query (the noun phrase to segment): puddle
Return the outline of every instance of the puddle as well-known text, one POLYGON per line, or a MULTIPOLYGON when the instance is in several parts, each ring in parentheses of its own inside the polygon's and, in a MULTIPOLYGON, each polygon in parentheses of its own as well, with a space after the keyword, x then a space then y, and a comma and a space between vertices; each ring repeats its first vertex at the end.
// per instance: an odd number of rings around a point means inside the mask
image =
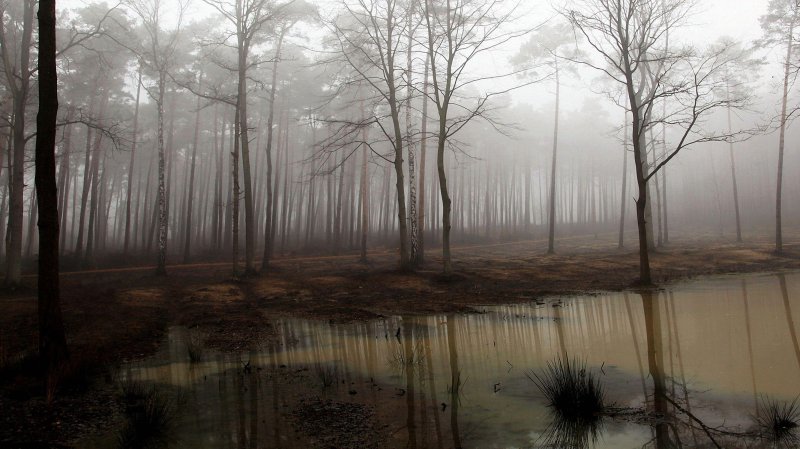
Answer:
MULTIPOLYGON (((800 311, 800 274, 721 277, 672 286, 653 294, 616 293, 541 302, 537 304, 479 308, 480 314, 419 317, 399 317, 373 322, 338 325, 300 320, 277 321, 282 341, 277 347, 233 356, 204 351, 198 355, 193 347, 197 336, 185 329, 173 328, 161 353, 149 360, 124 367, 121 376, 174 394, 173 448, 297 447, 526 448, 545 446, 554 416, 528 375, 563 355, 585 361, 605 386, 607 399, 625 412, 602 420, 595 439, 589 434, 568 435, 582 447, 608 448, 735 447, 772 447, 769 442, 733 435, 751 431, 758 402, 766 399, 791 402, 800 392, 800 355, 795 318, 800 311)), ((100 448, 113 441, 112 436, 87 446, 100 448)))

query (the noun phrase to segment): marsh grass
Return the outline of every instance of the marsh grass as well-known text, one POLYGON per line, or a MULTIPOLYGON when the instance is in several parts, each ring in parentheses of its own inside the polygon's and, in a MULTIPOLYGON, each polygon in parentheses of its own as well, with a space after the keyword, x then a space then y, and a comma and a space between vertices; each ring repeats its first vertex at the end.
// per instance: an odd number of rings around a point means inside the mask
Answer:
POLYGON ((766 398, 762 398, 758 405, 754 419, 759 431, 761 437, 773 443, 778 447, 795 448, 800 446, 800 437, 798 434, 798 429, 800 425, 800 396, 789 402, 782 402, 766 398))
POLYGON ((414 367, 419 368, 424 367, 425 349, 421 343, 418 343, 412 347, 410 354, 406 354, 405 347, 400 344, 396 345, 394 350, 389 359, 389 365, 402 373, 408 368, 414 367))
POLYGON ((604 388, 596 374, 587 369, 586 362, 564 357, 548 363, 546 368, 541 372, 530 372, 526 375, 537 387, 544 396, 553 414, 553 420, 543 435, 546 446, 562 448, 586 448, 598 440, 603 427, 603 415, 607 408, 604 388))
POLYGON ((186 340, 186 348, 187 354, 189 358, 190 363, 198 363, 202 361, 205 352, 204 347, 204 336, 194 333, 190 333, 186 340))
POLYGON ((169 447, 174 441, 171 434, 175 411, 174 402, 163 392, 154 387, 148 388, 137 382, 122 383, 123 397, 125 404, 125 423, 118 433, 117 440, 119 449, 131 449, 135 448, 148 449, 159 449, 169 447))
POLYGON ((527 373, 527 377, 533 382, 544 396, 549 406, 559 415, 567 419, 589 420, 602 414, 606 408, 605 401, 605 392, 599 378, 595 374, 587 369, 586 362, 575 359, 560 358, 547 364, 547 368, 540 373, 534 372, 527 373))
POLYGON ((314 372, 319 380, 323 390, 326 390, 331 387, 338 384, 339 375, 337 366, 332 364, 323 364, 317 363, 314 367, 314 372))

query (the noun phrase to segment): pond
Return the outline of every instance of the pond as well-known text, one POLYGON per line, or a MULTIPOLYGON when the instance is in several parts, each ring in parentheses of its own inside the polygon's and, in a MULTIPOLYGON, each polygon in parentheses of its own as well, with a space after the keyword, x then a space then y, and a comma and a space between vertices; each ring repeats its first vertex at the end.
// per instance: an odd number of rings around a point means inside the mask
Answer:
MULTIPOLYGON (((173 328, 161 352, 152 359, 122 367, 121 378, 175 393, 176 401, 170 439, 174 447, 336 447, 491 448, 563 447, 566 440, 577 446, 601 448, 738 447, 771 447, 775 442, 754 438, 756 412, 767 404, 791 403, 800 393, 800 353, 795 316, 800 308, 800 273, 717 277, 672 285, 650 293, 607 293, 570 298, 553 298, 522 305, 477 308, 478 313, 465 315, 393 317, 366 323, 340 324, 290 319, 276 321, 281 344, 244 354, 226 355, 195 349, 197 336, 187 329, 173 328), (590 429, 562 426, 531 378, 562 356, 584 362, 602 384, 612 411, 590 429)), ((110 438, 88 446, 110 445, 110 438)))

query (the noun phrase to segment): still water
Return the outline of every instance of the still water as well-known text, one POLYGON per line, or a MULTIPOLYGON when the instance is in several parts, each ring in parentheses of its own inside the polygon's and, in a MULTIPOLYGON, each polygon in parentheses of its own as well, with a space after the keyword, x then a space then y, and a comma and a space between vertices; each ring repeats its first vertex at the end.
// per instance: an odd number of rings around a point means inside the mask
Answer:
POLYGON ((553 415, 529 376, 561 356, 585 360, 591 371, 598 375, 618 413, 603 420, 596 439, 589 438, 587 447, 623 449, 649 447, 771 447, 766 443, 735 435, 752 431, 759 401, 791 401, 800 394, 800 355, 795 318, 800 311, 800 273, 718 277, 672 285, 653 293, 612 293, 561 299, 555 298, 524 305, 477 308, 479 313, 466 315, 394 317, 372 322, 345 324, 289 319, 276 322, 281 338, 280 345, 234 356, 205 351, 199 361, 190 363, 186 342, 198 338, 186 329, 173 329, 161 353, 154 358, 122 368, 125 377, 181 393, 173 430, 175 447, 306 447, 309 431, 321 447, 512 448, 547 447, 553 415), (359 403, 372 412, 378 424, 348 421, 344 409, 328 408, 329 418, 317 422, 298 411, 315 401, 319 408, 328 400, 359 403), (354 431, 381 434, 383 439, 372 440, 351 435, 354 431), (340 433, 339 437, 324 436, 326 432, 340 433))

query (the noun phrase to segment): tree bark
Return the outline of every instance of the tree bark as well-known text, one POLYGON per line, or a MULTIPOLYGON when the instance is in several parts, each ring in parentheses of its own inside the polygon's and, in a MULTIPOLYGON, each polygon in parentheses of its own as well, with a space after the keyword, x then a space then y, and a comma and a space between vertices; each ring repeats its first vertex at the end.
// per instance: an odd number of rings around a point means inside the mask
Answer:
POLYGON ((618 247, 623 249, 624 245, 625 213, 626 207, 627 183, 628 183, 627 179, 628 141, 628 115, 626 110, 625 115, 625 123, 623 131, 624 138, 623 149, 624 156, 623 159, 623 168, 621 192, 620 215, 619 232, 618 247))
POLYGON ((428 106, 429 80, 430 60, 425 57, 425 63, 423 87, 421 129, 420 156, 419 198, 418 217, 418 247, 416 264, 421 267, 424 263, 425 257, 424 252, 425 244, 424 233, 425 235, 426 199, 425 194, 426 168, 427 133, 428 117, 428 106))
POLYGON ((167 275, 166 266, 167 238, 168 227, 166 187, 165 184, 165 172, 166 166, 164 142, 164 100, 166 85, 166 74, 164 70, 160 70, 158 84, 158 98, 156 102, 157 110, 157 134, 158 156, 158 179, 157 204, 158 217, 157 221, 158 227, 158 249, 156 275, 163 276, 167 275))
POLYGON ((60 306, 59 275, 59 234, 58 193, 56 179, 55 147, 58 104, 56 57, 56 15, 55 0, 40 0, 38 17, 39 27, 39 111, 37 117, 37 136, 35 150, 35 185, 39 200, 39 221, 40 241, 38 267, 38 296, 39 350, 40 358, 44 365, 47 381, 47 397, 52 399, 60 367, 68 358, 68 352, 60 306))
POLYGON ((238 92, 237 107, 239 132, 237 136, 240 143, 244 186, 245 220, 245 274, 249 275, 255 272, 254 263, 254 246, 255 230, 250 159, 249 146, 249 137, 247 109, 247 57, 249 49, 249 43, 244 41, 244 37, 240 33, 238 68, 238 92))

